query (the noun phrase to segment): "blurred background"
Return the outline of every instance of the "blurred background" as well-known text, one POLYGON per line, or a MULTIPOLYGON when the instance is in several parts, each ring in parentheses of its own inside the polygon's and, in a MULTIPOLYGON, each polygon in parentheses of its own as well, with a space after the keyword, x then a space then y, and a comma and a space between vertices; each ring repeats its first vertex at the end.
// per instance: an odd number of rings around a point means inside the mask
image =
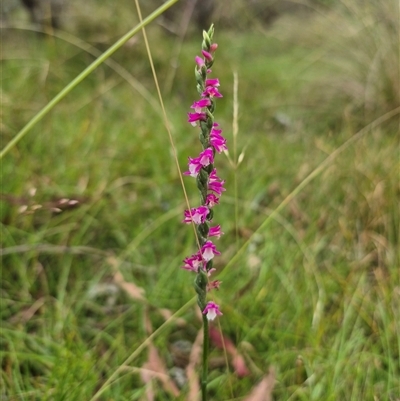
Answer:
MULTIPOLYGON (((223 281, 220 291, 211 294, 221 306, 220 331, 229 345, 227 366, 217 340, 213 341, 210 366, 210 400, 243 399, 273 367, 275 383, 271 398, 275 400, 400 400, 399 159, 399 5, 397 1, 325 0, 296 1, 242 0, 181 0, 146 28, 181 170, 186 171, 187 156, 196 157, 200 150, 197 131, 186 122, 191 103, 198 98, 194 76, 194 57, 201 52, 202 30, 215 23, 215 42, 219 45, 212 74, 222 82, 215 117, 228 141, 229 156, 217 156, 218 175, 226 180, 226 189, 213 219, 225 233, 216 246, 223 254, 215 260, 216 278, 223 281), (237 101, 234 97, 234 75, 237 79, 237 101), (312 180, 307 177, 325 163, 312 180)), ((4 400, 90 400, 129 355, 150 338, 150 333, 163 324, 164 330, 151 343, 158 356, 143 350, 120 373, 117 380, 97 400, 187 400, 192 386, 187 379, 189 362, 198 363, 192 354, 201 325, 194 299, 193 275, 181 268, 183 259, 196 251, 192 228, 181 224, 185 204, 179 177, 161 112, 142 34, 137 34, 61 101, 2 159, 1 215, 1 361, 0 394, 4 400), (169 317, 184 305, 188 305, 177 320, 169 317), (157 374, 145 376, 144 368, 157 374)), ((97 57, 140 21, 133 1, 3 0, 1 10, 1 145, 2 149, 38 111, 97 57)), ((198 205, 198 196, 194 180, 184 179, 192 206, 198 205)), ((162 1, 148 0, 140 5, 144 17, 161 5, 162 1)))

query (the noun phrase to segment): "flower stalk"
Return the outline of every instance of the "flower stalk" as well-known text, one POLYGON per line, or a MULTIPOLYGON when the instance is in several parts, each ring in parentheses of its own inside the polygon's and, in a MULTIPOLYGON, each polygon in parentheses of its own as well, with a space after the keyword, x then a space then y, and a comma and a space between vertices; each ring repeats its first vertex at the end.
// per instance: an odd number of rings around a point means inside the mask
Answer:
POLYGON ((199 248, 198 252, 184 259, 182 268, 197 273, 194 285, 197 295, 197 302, 202 313, 204 334, 203 347, 203 366, 201 380, 202 401, 207 401, 208 354, 209 350, 209 321, 222 314, 218 305, 211 301, 207 302, 207 293, 213 289, 218 289, 220 284, 218 280, 210 282, 210 276, 214 272, 213 263, 214 257, 220 254, 210 237, 218 238, 223 234, 220 225, 211 226, 214 215, 214 206, 219 204, 220 197, 225 190, 224 185, 225 181, 218 177, 214 162, 216 154, 227 150, 226 139, 221 135, 222 131, 214 119, 214 113, 216 106, 216 99, 223 97, 218 88, 220 84, 218 78, 209 77, 214 61, 214 55, 218 45, 213 43, 214 28, 213 24, 208 31, 203 31, 202 57, 196 56, 195 78, 200 99, 193 102, 191 108, 194 112, 188 112, 188 122, 193 126, 199 128, 199 139, 203 149, 197 157, 188 157, 188 171, 182 174, 195 178, 200 197, 201 205, 184 212, 184 224, 195 224, 199 248))

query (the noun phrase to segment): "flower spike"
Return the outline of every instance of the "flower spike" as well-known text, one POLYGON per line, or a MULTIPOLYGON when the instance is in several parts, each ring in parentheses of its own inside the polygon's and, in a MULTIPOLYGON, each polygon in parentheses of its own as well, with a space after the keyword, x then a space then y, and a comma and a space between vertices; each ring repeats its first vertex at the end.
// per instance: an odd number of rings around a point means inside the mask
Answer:
POLYGON ((202 399, 206 401, 207 374, 209 334, 208 327, 209 322, 222 315, 218 305, 212 301, 207 301, 207 293, 213 290, 218 290, 221 283, 219 280, 210 280, 210 276, 217 270, 213 267, 214 258, 222 253, 217 249, 211 238, 219 239, 223 233, 219 224, 215 225, 213 221, 214 215, 214 207, 219 204, 221 195, 225 190, 225 180, 218 177, 215 165, 215 155, 227 150, 227 141, 222 135, 222 130, 214 120, 214 115, 216 100, 223 97, 219 90, 220 84, 219 79, 208 76, 215 61, 215 55, 218 45, 213 43, 214 28, 213 24, 208 31, 203 31, 203 40, 201 48, 201 56, 195 56, 195 74, 196 88, 201 98, 194 101, 190 107, 195 112, 189 112, 187 121, 199 131, 199 138, 203 149, 196 158, 188 157, 188 170, 182 174, 195 178, 196 184, 200 194, 201 205, 184 211, 183 224, 194 224, 197 238, 198 250, 194 255, 184 258, 182 269, 197 273, 194 286, 198 296, 197 301, 203 315, 204 340, 203 345, 203 372, 201 388, 202 392, 202 399))

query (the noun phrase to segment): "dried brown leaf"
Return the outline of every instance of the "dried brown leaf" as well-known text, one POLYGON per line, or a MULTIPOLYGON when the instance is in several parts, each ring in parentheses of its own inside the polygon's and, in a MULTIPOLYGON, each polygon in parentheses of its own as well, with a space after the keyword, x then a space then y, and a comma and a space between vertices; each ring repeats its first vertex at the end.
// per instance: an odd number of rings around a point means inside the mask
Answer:
POLYGON ((11 323, 27 323, 36 313, 45 303, 45 299, 46 298, 42 297, 37 300, 30 306, 27 308, 23 309, 17 314, 13 316, 10 320, 11 323))
POLYGON ((173 317, 173 314, 169 309, 161 308, 162 309, 158 309, 158 311, 165 320, 173 319, 174 323, 179 327, 183 327, 186 326, 186 322, 183 318, 173 317))
POLYGON ((125 281, 125 280, 122 274, 118 271, 116 271, 113 277, 113 281, 122 289, 132 298, 136 300, 143 301, 145 301, 144 293, 145 293, 144 289, 140 287, 135 285, 134 283, 125 281))
POLYGON ((239 377, 243 377, 249 375, 250 373, 246 365, 244 358, 242 357, 233 343, 227 336, 221 334, 216 328, 211 326, 210 329, 210 339, 213 344, 217 347, 223 349, 224 347, 226 351, 230 356, 232 365, 236 373, 239 377))
POLYGON ((270 368, 268 373, 261 381, 256 387, 255 386, 249 396, 244 399, 244 401, 272 401, 272 392, 274 387, 275 381, 275 374, 274 369, 270 368))
MULTIPOLYGON (((164 390, 176 397, 180 394, 179 390, 173 382, 170 377, 163 361, 154 345, 151 342, 148 347, 148 358, 147 362, 143 366, 143 370, 141 371, 141 375, 142 379, 145 384, 149 384, 152 379, 156 378, 162 383, 164 390)), ((145 321, 146 333, 151 334, 152 330, 152 326, 151 321, 149 317, 148 310, 145 310, 145 321)), ((153 399, 152 388, 153 387, 149 386, 148 395, 148 399, 149 401, 153 399)))
POLYGON ((147 369, 147 373, 142 373, 142 379, 146 379, 145 383, 154 378, 157 378, 162 384, 164 390, 171 394, 175 397, 179 396, 180 392, 179 390, 171 379, 169 375, 165 365, 157 350, 154 345, 150 345, 149 348, 148 360, 143 368, 147 369))

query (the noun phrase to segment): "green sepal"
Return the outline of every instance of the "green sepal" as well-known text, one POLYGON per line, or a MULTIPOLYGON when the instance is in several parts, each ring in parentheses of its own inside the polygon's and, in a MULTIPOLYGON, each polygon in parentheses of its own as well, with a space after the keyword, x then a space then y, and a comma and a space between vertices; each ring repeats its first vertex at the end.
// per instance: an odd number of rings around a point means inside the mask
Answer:
POLYGON ((201 187, 206 187, 208 182, 208 177, 209 177, 208 173, 203 169, 205 168, 201 168, 198 175, 197 176, 198 188, 200 184, 201 187))
POLYGON ((214 62, 214 56, 213 59, 210 61, 206 60, 205 65, 207 69, 209 69, 213 66, 214 62))
POLYGON ((203 138, 203 139, 201 142, 203 146, 204 150, 205 149, 209 147, 209 140, 211 127, 210 129, 207 121, 200 121, 201 134, 203 138))
POLYGON ((201 72, 203 80, 204 83, 207 77, 207 71, 208 67, 207 66, 207 62, 204 63, 206 64, 201 67, 201 72))
POLYGON ((202 77, 202 74, 199 72, 197 67, 195 67, 195 75, 196 81, 198 85, 202 86, 204 85, 204 81, 202 77))
POLYGON ((202 94, 204 90, 204 86, 200 84, 197 84, 197 90, 200 96, 202 95, 200 94, 202 94))
POLYGON ((196 178, 197 187, 200 192, 200 193, 202 204, 204 204, 206 200, 207 194, 208 174, 203 168, 202 168, 196 178))
POLYGON ((204 149, 208 148, 206 147, 207 141, 205 137, 204 136, 203 132, 200 132, 199 137, 199 139, 202 145, 203 149, 204 149))
MULTIPOLYGON (((205 223, 200 224, 196 226, 197 230, 199 235, 205 239, 208 237, 209 229, 209 225, 206 221, 205 223)), ((204 242, 203 244, 200 245, 204 245, 204 242)), ((211 208, 210 211, 211 213, 211 208)))
POLYGON ((203 31, 203 36, 202 49, 206 51, 210 51, 209 50, 211 46, 211 39, 208 33, 209 32, 203 31))
POLYGON ((207 107, 208 111, 212 114, 214 113, 216 107, 216 103, 214 99, 214 98, 209 99, 211 100, 211 105, 207 107))
POLYGON ((199 268, 199 270, 195 280, 194 285, 196 292, 198 294, 198 298, 197 300, 200 308, 202 312, 206 306, 206 294, 207 282, 208 282, 206 273, 203 268, 199 268))
MULTIPOLYGON (((211 163, 207 166, 203 167, 203 168, 208 174, 209 176, 214 168, 214 164, 211 163)), ((213 149, 214 157, 215 155, 215 150, 213 149)))
POLYGON ((206 110, 205 109, 208 119, 207 117, 206 125, 209 131, 211 131, 212 128, 214 123, 214 117, 213 115, 207 107, 206 110))
POLYGON ((207 33, 209 38, 210 38, 210 42, 211 41, 213 40, 214 30, 214 24, 212 23, 207 33))

